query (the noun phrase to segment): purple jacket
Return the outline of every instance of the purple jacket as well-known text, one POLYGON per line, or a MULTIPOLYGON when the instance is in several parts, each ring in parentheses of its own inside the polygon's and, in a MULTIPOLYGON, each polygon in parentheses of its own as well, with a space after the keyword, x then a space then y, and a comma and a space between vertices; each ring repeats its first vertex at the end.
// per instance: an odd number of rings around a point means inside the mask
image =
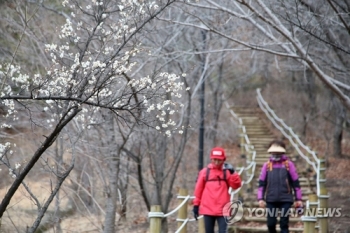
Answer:
POLYGON ((284 154, 279 161, 274 161, 270 157, 270 163, 272 163, 272 169, 270 170, 269 166, 269 162, 267 162, 263 165, 259 180, 258 194, 257 195, 258 200, 264 200, 267 202, 293 202, 293 190, 294 194, 295 200, 302 200, 302 195, 297 172, 294 163, 288 159, 284 154), (288 162, 289 172, 286 166, 286 162, 288 162))

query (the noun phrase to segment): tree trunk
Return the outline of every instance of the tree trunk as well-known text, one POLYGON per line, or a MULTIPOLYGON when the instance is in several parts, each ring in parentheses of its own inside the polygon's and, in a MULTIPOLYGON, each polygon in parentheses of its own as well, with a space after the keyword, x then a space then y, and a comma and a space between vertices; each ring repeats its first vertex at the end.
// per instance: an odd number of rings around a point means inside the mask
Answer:
POLYGON ((119 150, 116 144, 114 128, 114 122, 113 118, 112 113, 106 113, 106 121, 109 128, 108 128, 106 137, 108 137, 108 153, 106 153, 106 157, 107 163, 109 185, 106 188, 106 213, 104 225, 104 233, 115 233, 116 231, 115 227, 116 217, 117 204, 118 190, 118 184, 119 158, 119 150))
POLYGON ((169 229, 168 222, 166 218, 164 218, 162 219, 161 228, 161 233, 167 233, 169 229))
MULTIPOLYGON (((120 206, 118 212, 120 216, 119 222, 120 221, 126 221, 127 207, 127 197, 128 189, 129 177, 129 173, 125 174, 125 179, 118 178, 121 198, 122 203, 120 203, 120 206)), ((130 157, 127 157, 127 166, 126 164, 127 169, 125 170, 129 171, 130 157)), ((125 165, 120 164, 120 168, 125 165)))
POLYGON ((333 156, 336 157, 341 157, 342 155, 342 148, 341 143, 342 145, 343 130, 343 126, 345 119, 345 114, 344 107, 340 102, 336 100, 335 103, 335 121, 333 137, 333 156))
POLYGON ((316 94, 315 78, 313 74, 312 70, 306 67, 304 73, 304 80, 305 84, 303 88, 302 89, 306 92, 308 99, 308 103, 305 103, 304 107, 303 116, 303 123, 302 136, 305 138, 307 136, 308 126, 309 122, 313 120, 316 113, 317 108, 316 101, 316 97, 315 92, 316 94))
MULTIPOLYGON (((56 195, 56 199, 55 208, 56 208, 55 213, 55 222, 55 232, 58 233, 62 233, 61 222, 61 218, 60 199, 60 191, 58 191, 56 195)), ((63 140, 61 136, 56 142, 56 155, 57 169, 57 173, 59 173, 63 162, 63 140)), ((59 178, 57 178, 57 183, 59 182, 59 178)))

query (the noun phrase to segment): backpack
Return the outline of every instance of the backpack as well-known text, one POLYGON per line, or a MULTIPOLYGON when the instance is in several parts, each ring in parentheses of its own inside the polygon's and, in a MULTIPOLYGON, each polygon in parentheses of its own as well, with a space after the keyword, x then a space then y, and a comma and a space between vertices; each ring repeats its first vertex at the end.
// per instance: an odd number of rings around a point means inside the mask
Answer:
MULTIPOLYGON (((283 162, 283 163, 285 167, 288 172, 288 179, 291 185, 293 186, 293 181, 289 171, 289 161, 288 159, 283 162)), ((272 171, 273 167, 273 163, 269 160, 268 160, 266 168, 267 172, 267 176, 268 175, 268 171, 272 171)))
MULTIPOLYGON (((230 187, 227 180, 226 173, 227 168, 225 168, 229 166, 225 163, 224 165, 223 174, 223 179, 219 178, 218 180, 218 178, 209 180, 210 168, 207 167, 206 174, 206 178, 205 180, 206 182, 211 181, 218 181, 220 182, 221 180, 225 181, 225 184, 226 182, 228 188, 230 187)), ((232 170, 233 168, 231 164, 232 170)))
MULTIPOLYGON (((266 167, 268 171, 272 171, 273 167, 273 163, 269 160, 268 159, 267 166, 268 167, 266 167)), ((284 163, 285 167, 289 173, 289 160, 286 160, 282 163, 284 163)))

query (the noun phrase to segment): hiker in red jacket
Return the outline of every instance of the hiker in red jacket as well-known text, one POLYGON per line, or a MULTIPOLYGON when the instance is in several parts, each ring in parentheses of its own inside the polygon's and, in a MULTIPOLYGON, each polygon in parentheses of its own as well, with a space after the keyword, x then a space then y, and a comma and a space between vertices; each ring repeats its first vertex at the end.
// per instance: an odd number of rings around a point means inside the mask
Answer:
POLYGON ((231 165, 229 169, 224 169, 224 162, 226 159, 224 148, 217 147, 212 149, 210 155, 211 163, 200 171, 198 176, 194 193, 195 197, 193 204, 194 205, 193 212, 196 219, 199 215, 203 215, 205 224, 205 233, 214 233, 215 220, 218 222, 219 229, 219 233, 227 233, 227 223, 225 218, 223 209, 225 205, 230 202, 230 195, 228 191, 230 186, 233 189, 238 189, 241 185, 241 180, 239 174, 235 172, 231 165))
POLYGON ((267 152, 271 154, 269 161, 263 165, 259 179, 259 185, 257 197, 259 202, 259 206, 263 208, 267 207, 267 226, 270 233, 276 233, 277 214, 277 210, 281 210, 280 223, 281 233, 289 233, 289 217, 290 209, 293 204, 294 199, 295 201, 295 207, 302 207, 302 194, 299 182, 297 170, 293 162, 289 160, 285 154, 286 152, 285 145, 282 141, 274 140, 270 144, 267 152))

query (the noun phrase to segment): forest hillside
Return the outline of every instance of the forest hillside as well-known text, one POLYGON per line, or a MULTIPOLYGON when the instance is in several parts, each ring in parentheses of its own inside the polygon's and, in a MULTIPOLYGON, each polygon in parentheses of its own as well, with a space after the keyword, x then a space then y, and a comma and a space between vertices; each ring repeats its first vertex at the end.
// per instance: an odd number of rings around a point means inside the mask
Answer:
MULTIPOLYGON (((349 134, 350 86, 350 4, 348 0, 293 1, 187 0, 126 0, 92 1, 72 0, 14 1, 0 0, 0 175, 0 206, 1 232, 104 232, 148 232, 148 214, 152 205, 160 205, 163 212, 168 214, 178 203, 176 196, 179 188, 186 188, 192 194, 198 171, 209 163, 209 150, 215 146, 223 146, 230 155, 230 160, 236 168, 242 163, 240 127, 236 119, 232 119, 229 107, 257 108, 257 91, 261 90, 262 96, 275 112, 298 135, 301 140, 326 160, 327 186, 330 193, 329 205, 344 209, 342 217, 329 220, 331 232, 349 232, 349 177, 347 170, 350 158, 349 134)), ((174 232, 176 216, 162 221, 162 232, 174 232)), ((284 137, 268 123, 278 139, 284 137)))

